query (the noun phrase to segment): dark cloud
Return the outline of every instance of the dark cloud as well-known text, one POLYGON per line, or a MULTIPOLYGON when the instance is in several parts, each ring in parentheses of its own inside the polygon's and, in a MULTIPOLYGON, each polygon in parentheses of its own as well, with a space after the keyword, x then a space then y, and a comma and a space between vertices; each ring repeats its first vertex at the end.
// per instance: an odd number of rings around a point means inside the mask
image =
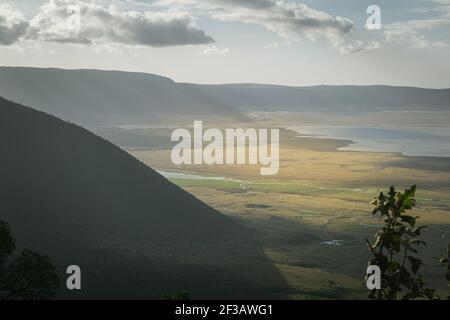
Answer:
POLYGON ((305 38, 312 40, 320 38, 325 38, 334 44, 341 40, 342 36, 348 33, 354 28, 354 22, 346 18, 337 16, 335 17, 325 12, 310 7, 303 3, 298 2, 263 0, 161 0, 157 3, 161 5, 168 5, 175 4, 183 6, 186 8, 195 8, 198 10, 202 10, 214 18, 226 21, 236 21, 246 23, 258 24, 264 27, 268 30, 277 34, 288 41, 293 41, 305 38))
POLYGON ((116 43, 137 46, 147 46, 160 47, 184 45, 195 45, 213 43, 214 39, 201 30, 194 26, 193 21, 185 14, 165 12, 124 12, 113 6, 105 7, 98 4, 94 1, 78 0, 52 0, 42 6, 39 13, 33 18, 29 24, 22 21, 24 23, 6 24, 3 28, 2 19, 6 19, 5 12, 0 11, 0 43, 7 44, 12 44, 22 36, 29 40, 82 44, 105 44, 116 43))
POLYGON ((246 7, 248 8, 261 10, 262 9, 269 9, 273 7, 275 3, 269 0, 207 0, 204 2, 208 2, 214 4, 229 5, 242 7, 246 7))
POLYGON ((25 35, 28 27, 28 23, 25 19, 20 13, 9 6, 2 5, 4 6, 0 6, 0 45, 10 45, 18 41, 21 37, 25 35))
POLYGON ((154 20, 156 21, 149 21, 142 17, 138 19, 118 19, 117 23, 121 26, 116 30, 110 30, 106 36, 117 42, 133 45, 145 45, 159 47, 182 45, 202 44, 206 44, 214 42, 213 38, 205 34, 205 31, 190 26, 190 21, 186 18, 179 18, 168 21, 154 20))

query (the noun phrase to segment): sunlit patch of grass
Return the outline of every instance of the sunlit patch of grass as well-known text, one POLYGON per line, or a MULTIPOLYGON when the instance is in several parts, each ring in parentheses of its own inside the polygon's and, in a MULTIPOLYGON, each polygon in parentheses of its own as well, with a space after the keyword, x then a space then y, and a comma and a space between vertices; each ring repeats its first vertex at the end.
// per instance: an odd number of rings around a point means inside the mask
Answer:
POLYGON ((360 279, 337 273, 332 273, 323 271, 317 268, 306 268, 280 264, 276 264, 277 267, 288 282, 292 289, 291 297, 295 299, 353 299, 357 298, 364 299, 367 295, 367 290, 364 285, 364 282, 360 279))
MULTIPOLYGON (((442 233, 450 224, 450 172, 425 169, 423 164, 410 166, 412 159, 395 154, 360 152, 336 152, 335 148, 342 145, 342 141, 319 139, 299 139, 287 131, 281 131, 281 166, 279 174, 273 177, 259 177, 259 169, 253 166, 175 166, 170 161, 170 150, 140 150, 132 153, 153 168, 216 177, 227 177, 236 180, 200 179, 172 179, 172 181, 212 207, 259 232, 261 243, 270 258, 293 289, 289 293, 292 298, 312 299, 351 298, 367 298, 367 290, 362 282, 364 269, 367 263, 365 237, 372 237, 381 222, 372 216, 370 203, 379 192, 394 184, 401 189, 417 183, 418 187, 417 199, 419 203, 413 214, 420 216, 420 223, 431 227, 424 232, 430 249, 439 250, 442 243, 442 233), (320 245, 322 241, 343 240, 345 245, 338 247, 320 245), (390 163, 400 163, 407 160, 410 167, 394 166, 390 163)), ((431 280, 439 282, 440 275, 433 274, 431 280)), ((433 251, 428 258, 433 261, 433 251)), ((270 122, 263 125, 270 126, 270 122)))

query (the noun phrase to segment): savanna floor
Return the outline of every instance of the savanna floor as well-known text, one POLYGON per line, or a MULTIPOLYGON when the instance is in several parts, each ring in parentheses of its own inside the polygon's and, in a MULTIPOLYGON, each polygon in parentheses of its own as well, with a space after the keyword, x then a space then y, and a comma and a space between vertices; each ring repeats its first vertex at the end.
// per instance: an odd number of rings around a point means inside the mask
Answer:
MULTIPOLYGON (((415 215, 420 216, 419 224, 429 226, 423 234, 423 239, 428 242, 428 248, 420 248, 427 264, 423 270, 430 285, 445 291, 447 284, 444 277, 444 269, 439 266, 438 256, 450 240, 450 158, 408 157, 394 153, 337 151, 339 147, 349 145, 349 141, 300 137, 294 132, 284 129, 280 130, 280 171, 276 176, 263 177, 259 176, 259 166, 239 165, 207 166, 175 166, 170 159, 170 129, 147 129, 141 136, 157 137, 161 143, 156 143, 149 148, 121 144, 125 149, 151 167, 159 170, 172 171, 201 175, 203 179, 175 178, 171 180, 217 210, 258 231, 260 241, 268 257, 272 260, 291 287, 288 293, 293 299, 342 298, 366 298, 368 293, 363 280, 369 254, 365 241, 366 236, 371 240, 382 222, 371 214, 371 200, 381 191, 393 185, 401 189, 416 184, 418 205, 414 210, 415 215), (222 179, 206 177, 227 177, 222 179)), ((260 121, 251 123, 251 127, 287 127, 293 116, 280 114, 258 115, 260 121)), ((220 124, 222 128, 236 128, 248 126, 250 124, 220 124)))

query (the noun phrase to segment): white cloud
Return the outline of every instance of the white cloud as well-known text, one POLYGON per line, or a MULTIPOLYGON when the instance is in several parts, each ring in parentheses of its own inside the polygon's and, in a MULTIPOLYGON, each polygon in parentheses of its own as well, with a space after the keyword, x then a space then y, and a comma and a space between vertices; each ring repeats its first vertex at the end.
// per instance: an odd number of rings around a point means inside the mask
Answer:
POLYGON ((441 5, 450 5, 450 0, 433 0, 433 2, 434 2, 441 5))
POLYGON ((405 46, 411 49, 423 49, 450 48, 449 44, 442 39, 430 40, 428 36, 431 31, 435 34, 439 34, 438 32, 434 32, 436 29, 443 28, 448 28, 450 24, 450 0, 432 0, 429 7, 412 9, 416 13, 428 14, 433 13, 434 17, 432 18, 420 19, 403 21, 394 23, 384 26, 385 42, 405 46))
POLYGON ((185 13, 167 11, 153 12, 149 11, 145 12, 123 11, 114 6, 101 6, 98 1, 80 0, 50 0, 42 6, 39 12, 24 29, 20 35, 14 38, 5 36, 0 33, 0 43, 12 44, 22 36, 29 40, 82 44, 120 44, 136 46, 150 46, 159 47, 183 45, 191 45, 213 43, 213 39, 195 26, 192 19, 185 13))
POLYGON ((450 21, 447 19, 424 19, 422 20, 412 20, 394 23, 389 25, 385 25, 384 30, 385 40, 389 43, 402 45, 406 45, 410 48, 420 49, 433 48, 443 48, 448 46, 444 41, 429 41, 422 31, 427 31, 444 26, 449 25, 450 21))
POLYGON ((312 41, 323 39, 327 40, 332 48, 343 54, 356 52, 377 50, 388 44, 399 44, 406 45, 411 48, 438 48, 447 47, 444 40, 432 41, 428 40, 421 30, 431 30, 450 23, 450 0, 433 0, 432 5, 422 8, 415 13, 426 12, 440 12, 439 16, 435 19, 429 19, 410 21, 387 25, 384 31, 384 39, 372 38, 367 33, 360 40, 348 35, 355 29, 353 21, 345 17, 333 16, 326 12, 315 9, 301 2, 269 0, 159 0, 152 3, 161 6, 176 6, 197 13, 201 12, 215 19, 226 21, 257 24, 281 37, 284 43, 290 43, 308 39, 312 41))
POLYGON ((364 52, 378 50, 382 49, 383 47, 382 43, 381 43, 377 41, 370 41, 366 42, 358 40, 339 47, 339 53, 342 54, 352 54, 360 52, 364 52))
POLYGON ((443 13, 447 18, 450 17, 450 0, 434 0, 434 4, 435 2, 437 6, 437 10, 443 13))
POLYGON ((10 45, 14 43, 24 36, 26 32, 28 27, 28 23, 25 19, 21 12, 16 10, 8 5, 0 5, 0 45, 10 45))
POLYGON ((209 46, 200 51, 201 56, 202 55, 207 56, 223 56, 229 54, 230 50, 229 48, 220 48, 216 46, 209 46))
POLYGON ((197 11, 201 11, 218 20, 257 24, 262 26, 268 30, 275 33, 286 41, 299 41, 306 38, 312 41, 320 39, 325 39, 333 44, 342 41, 343 36, 350 32, 353 28, 354 24, 351 20, 340 16, 334 17, 323 11, 314 9, 302 3, 282 1, 258 0, 162 0, 157 3, 162 6, 175 5, 179 5, 186 9, 195 7, 197 11))

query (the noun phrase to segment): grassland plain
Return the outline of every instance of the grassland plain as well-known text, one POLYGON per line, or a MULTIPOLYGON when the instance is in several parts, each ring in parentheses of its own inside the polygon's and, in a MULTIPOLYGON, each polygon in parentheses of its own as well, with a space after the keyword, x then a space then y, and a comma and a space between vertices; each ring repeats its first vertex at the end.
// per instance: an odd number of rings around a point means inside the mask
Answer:
MULTIPOLYGON (((445 291, 444 270, 439 267, 437 257, 449 241, 450 221, 450 158, 407 157, 397 153, 336 151, 340 147, 348 145, 351 141, 302 137, 291 131, 282 129, 280 133, 280 172, 274 177, 260 177, 258 166, 235 165, 225 166, 175 166, 170 160, 170 130, 158 128, 146 128, 139 131, 139 136, 157 136, 161 143, 150 146, 127 144, 122 140, 121 146, 148 165, 156 169, 200 175, 202 179, 171 177, 172 181, 219 211, 258 231, 260 242, 266 253, 275 264, 291 287, 290 297, 296 299, 366 298, 368 293, 363 280, 368 258, 365 237, 372 237, 380 225, 380 221, 371 215, 370 201, 382 190, 391 185, 403 188, 418 184, 418 205, 414 212, 420 218, 419 223, 430 226, 422 236, 429 246, 422 249, 426 264, 424 271, 431 285, 445 291), (166 134, 168 143, 160 138, 166 134)), ((290 115, 264 115, 259 117, 259 122, 250 123, 252 127, 287 127, 290 115)), ((217 128, 245 127, 250 124, 221 124, 217 128)))

